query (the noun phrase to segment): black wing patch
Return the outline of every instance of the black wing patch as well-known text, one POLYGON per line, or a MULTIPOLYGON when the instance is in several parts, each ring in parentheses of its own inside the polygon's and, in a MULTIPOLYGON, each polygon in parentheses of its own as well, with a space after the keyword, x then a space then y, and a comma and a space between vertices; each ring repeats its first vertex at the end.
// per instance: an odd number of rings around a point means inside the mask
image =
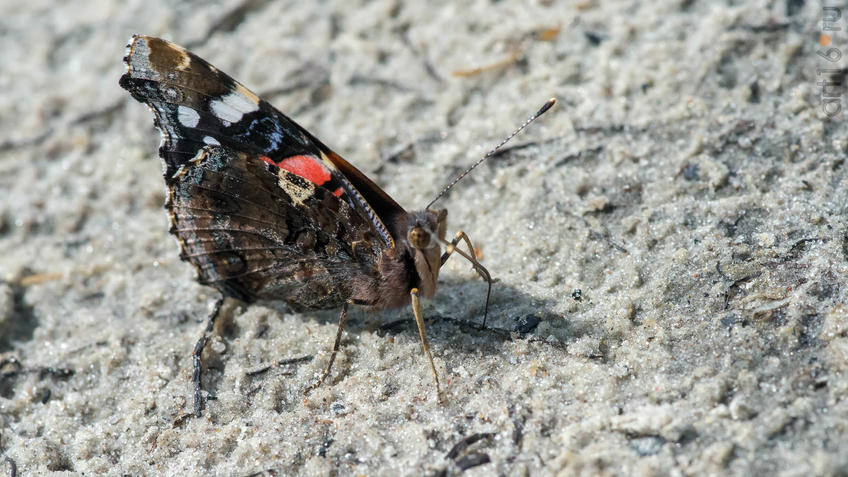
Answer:
POLYGON ((167 41, 152 37, 134 36, 129 45, 125 59, 127 70, 120 80, 120 85, 139 101, 149 105, 156 116, 156 126, 164 133, 160 153, 166 163, 166 181, 205 145, 223 145, 245 152, 264 155, 276 161, 295 155, 318 154, 321 150, 301 127, 227 75, 197 56, 167 41))

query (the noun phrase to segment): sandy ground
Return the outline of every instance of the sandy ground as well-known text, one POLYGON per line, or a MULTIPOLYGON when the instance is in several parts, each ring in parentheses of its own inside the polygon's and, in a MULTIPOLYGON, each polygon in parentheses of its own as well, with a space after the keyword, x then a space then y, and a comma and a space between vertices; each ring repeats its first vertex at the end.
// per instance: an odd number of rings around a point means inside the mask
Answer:
MULTIPOLYGON (((848 471, 848 367, 846 117, 823 113, 819 68, 843 68, 848 58, 830 62, 821 56, 822 6, 817 2, 592 1, 480 2, 426 6, 418 2, 189 2, 175 7, 164 1, 69 2, 5 0, 0 7, 0 353, 0 474, 17 474, 246 475, 557 475, 845 475, 848 471), (161 36, 187 46, 267 98, 368 174, 410 210, 425 205, 454 174, 480 156, 552 95, 560 100, 557 106, 512 143, 509 151, 476 170, 439 204, 449 209, 451 232, 461 227, 480 247, 483 262, 497 279, 486 332, 461 324, 481 321, 486 286, 460 258, 447 263, 437 296, 425 304, 431 344, 448 399, 439 405, 409 309, 372 314, 353 309, 331 379, 308 397, 302 391, 326 365, 338 311, 294 313, 281 302, 232 307, 204 356, 211 402, 204 417, 174 424, 191 407, 190 352, 216 295, 196 282, 167 231, 163 184, 150 113, 118 87, 125 44, 133 32, 161 36)), ((848 49, 844 14, 830 40, 829 48, 848 49)))

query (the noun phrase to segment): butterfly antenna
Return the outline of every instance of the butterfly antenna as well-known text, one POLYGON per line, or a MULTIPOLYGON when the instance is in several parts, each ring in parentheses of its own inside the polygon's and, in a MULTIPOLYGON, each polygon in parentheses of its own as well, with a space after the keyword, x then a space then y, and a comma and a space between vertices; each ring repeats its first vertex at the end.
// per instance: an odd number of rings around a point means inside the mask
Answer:
POLYGON ((475 168, 487 159, 491 157, 502 147, 531 123, 551 108, 556 102, 556 98, 551 98, 534 114, 526 120, 523 124, 480 159, 458 176, 439 193, 424 209, 428 209, 458 183, 462 179, 467 175, 475 168))

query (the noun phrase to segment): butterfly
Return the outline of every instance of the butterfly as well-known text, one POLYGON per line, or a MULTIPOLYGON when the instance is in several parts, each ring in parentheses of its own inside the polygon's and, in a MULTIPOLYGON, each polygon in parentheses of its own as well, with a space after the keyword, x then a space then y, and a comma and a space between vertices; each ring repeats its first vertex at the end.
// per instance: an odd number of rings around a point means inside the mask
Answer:
POLYGON ((194 414, 200 416, 204 407, 201 385, 201 355, 225 296, 251 303, 260 300, 283 300, 295 310, 342 309, 327 369, 306 392, 318 386, 329 376, 337 351, 350 304, 376 310, 411 306, 426 356, 434 377, 437 399, 442 399, 438 376, 427 339, 419 297, 433 297, 441 266, 455 252, 467 259, 488 284, 486 312, 491 291, 491 276, 476 258, 469 236, 459 230, 450 242, 446 238, 446 209, 405 210, 369 178, 301 126, 224 73, 192 53, 168 41, 148 36, 134 36, 128 45, 120 86, 153 111, 155 125, 163 135, 159 151, 168 192, 166 207, 170 216, 171 230, 181 244, 181 258, 194 266, 200 283, 214 287, 222 293, 193 352, 194 414), (470 251, 466 252, 457 247, 463 241, 470 251))

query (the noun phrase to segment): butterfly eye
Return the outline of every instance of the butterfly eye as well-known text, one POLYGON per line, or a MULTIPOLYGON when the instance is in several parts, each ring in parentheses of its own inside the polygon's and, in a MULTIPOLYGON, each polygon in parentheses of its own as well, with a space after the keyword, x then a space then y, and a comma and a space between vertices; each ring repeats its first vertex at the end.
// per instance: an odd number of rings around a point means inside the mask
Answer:
POLYGON ((423 228, 419 226, 415 226, 410 229, 408 233, 408 241, 414 248, 419 249, 423 249, 428 247, 430 243, 430 233, 423 228))

